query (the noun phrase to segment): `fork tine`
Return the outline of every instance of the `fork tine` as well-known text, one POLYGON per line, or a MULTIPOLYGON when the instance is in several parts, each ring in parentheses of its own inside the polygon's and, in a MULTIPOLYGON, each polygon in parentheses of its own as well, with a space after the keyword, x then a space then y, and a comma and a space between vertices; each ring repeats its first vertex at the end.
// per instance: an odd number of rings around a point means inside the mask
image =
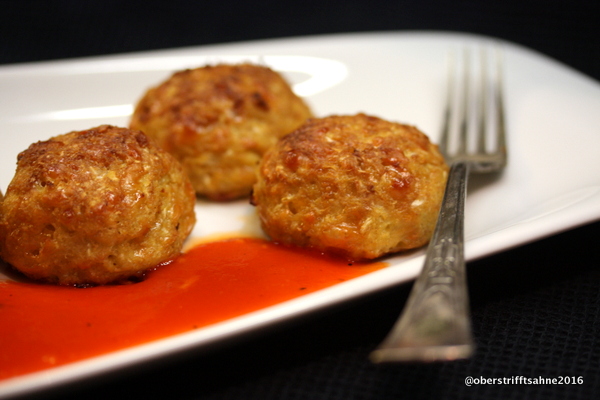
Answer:
POLYGON ((489 153, 488 146, 490 121, 496 124, 493 130, 495 134, 492 152, 500 153, 506 158, 506 136, 503 84, 503 66, 501 49, 496 47, 495 64, 490 62, 489 51, 483 46, 480 51, 478 70, 480 81, 476 86, 472 80, 471 52, 467 47, 463 51, 462 71, 456 71, 457 63, 453 53, 448 54, 448 79, 445 110, 439 147, 441 152, 447 160, 455 156, 465 156, 469 154, 469 141, 470 131, 474 134, 475 144, 474 150, 480 154, 489 153), (454 128, 458 130, 457 134, 453 135, 454 128), (451 151, 451 147, 457 148, 455 152, 451 151), (474 119, 469 120, 470 114, 474 119), (493 109, 493 118, 490 113, 493 109), (475 100, 472 96, 478 96, 475 100), (474 102, 478 103, 475 108, 474 102))
POLYGON ((457 151, 458 154, 463 155, 467 153, 468 144, 468 128, 469 124, 468 117, 470 114, 470 102, 469 98, 470 90, 470 78, 471 73, 470 68, 470 53, 468 49, 464 49, 463 56, 463 72, 462 81, 461 102, 461 106, 459 134, 459 139, 457 151))
POLYGON ((471 104, 470 98, 471 84, 470 77, 471 73, 470 62, 470 52, 466 47, 461 54, 463 58, 462 63, 458 63, 453 52, 448 55, 448 69, 446 101, 441 137, 439 143, 440 150, 448 161, 452 153, 456 153, 460 155, 464 155, 468 153, 469 119, 471 104), (457 71, 457 65, 462 65, 462 71, 457 71), (455 152, 450 150, 455 147, 455 152), (456 134, 452 133, 457 130, 456 134))
POLYGON ((504 159, 503 163, 506 164, 507 153, 506 148, 506 128, 504 104, 504 93, 503 88, 504 84, 503 69, 503 59, 501 50, 497 48, 496 61, 495 94, 495 98, 497 118, 497 137, 496 148, 498 152, 502 153, 503 159, 504 159))
POLYGON ((439 148, 446 159, 448 159, 449 151, 449 135, 451 122, 451 118, 453 113, 453 107, 452 107, 455 89, 454 68, 454 59, 453 54, 451 51, 447 58, 447 76, 446 83, 447 81, 446 95, 443 118, 441 137, 439 143, 439 148))
POLYGON ((483 47, 480 51, 480 60, 481 64, 480 66, 481 72, 480 76, 481 80, 480 84, 479 99, 478 127, 477 150, 480 153, 485 153, 487 148, 486 139, 487 124, 489 116, 488 113, 488 96, 487 53, 483 47))

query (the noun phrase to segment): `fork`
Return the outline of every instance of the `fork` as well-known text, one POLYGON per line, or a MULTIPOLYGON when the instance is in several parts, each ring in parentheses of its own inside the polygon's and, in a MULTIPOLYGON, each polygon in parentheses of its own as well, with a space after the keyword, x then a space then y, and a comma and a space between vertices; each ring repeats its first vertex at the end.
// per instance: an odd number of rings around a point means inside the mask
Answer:
POLYGON ((423 269, 414 284, 402 314, 386 338, 370 355, 372 362, 423 362, 446 361, 469 358, 475 350, 471 327, 464 255, 464 206, 469 173, 490 173, 502 171, 507 161, 501 53, 497 51, 494 78, 488 78, 487 51, 481 50, 480 82, 477 96, 472 86, 469 51, 465 49, 461 90, 456 89, 455 57, 450 58, 448 73, 448 88, 441 140, 439 144, 440 150, 450 167, 447 183, 435 230, 428 246, 423 269), (469 144, 469 136, 475 136, 475 150, 469 144), (488 145, 488 137, 496 137, 493 146, 488 145))

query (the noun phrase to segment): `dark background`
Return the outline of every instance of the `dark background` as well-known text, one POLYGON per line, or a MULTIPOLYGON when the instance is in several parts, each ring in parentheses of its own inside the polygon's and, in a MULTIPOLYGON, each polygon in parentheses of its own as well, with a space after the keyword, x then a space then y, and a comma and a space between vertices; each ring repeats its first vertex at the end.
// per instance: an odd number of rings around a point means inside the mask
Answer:
MULTIPOLYGON (((335 307, 210 350, 97 379, 57 392, 46 393, 39 398, 98 399, 134 397, 150 399, 394 399, 591 399, 600 397, 600 275, 598 242, 600 223, 595 223, 468 264, 468 270, 475 337, 479 347, 474 359, 449 364, 374 366, 367 361, 367 354, 380 342, 394 322, 412 286, 407 284, 335 307), (495 378, 581 376, 585 382, 580 385, 482 385, 467 387, 463 383, 466 376, 495 378)), ((5 64, 271 38, 334 33, 397 30, 461 31, 497 37, 530 47, 599 80, 600 76, 600 1, 435 1, 431 0, 367 1, 198 1, 29 1, 0 1, 0 64, 5 64)))

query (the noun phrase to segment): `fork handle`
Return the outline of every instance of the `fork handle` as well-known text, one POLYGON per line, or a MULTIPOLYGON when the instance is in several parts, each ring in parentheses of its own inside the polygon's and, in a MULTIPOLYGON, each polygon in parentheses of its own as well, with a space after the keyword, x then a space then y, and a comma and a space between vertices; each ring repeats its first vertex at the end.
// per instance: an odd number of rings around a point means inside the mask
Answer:
POLYGON ((464 207, 469 167, 468 163, 456 163, 451 166, 444 195, 435 230, 427 251, 423 270, 415 282, 402 315, 388 336, 370 356, 374 362, 415 361, 437 361, 467 358, 472 354, 474 348, 471 331, 464 254, 464 207))

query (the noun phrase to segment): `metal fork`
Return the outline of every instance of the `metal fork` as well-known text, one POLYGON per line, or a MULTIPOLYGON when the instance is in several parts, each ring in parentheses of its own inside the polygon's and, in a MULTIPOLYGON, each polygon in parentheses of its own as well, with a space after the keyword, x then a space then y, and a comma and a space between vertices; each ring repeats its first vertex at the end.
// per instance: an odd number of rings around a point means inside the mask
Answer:
POLYGON ((428 247, 423 270, 415 282, 402 315, 386 339, 371 354, 371 361, 378 362, 421 361, 446 361, 467 358, 473 354, 475 346, 472 337, 464 255, 464 206, 468 176, 472 173, 490 173, 502 170, 507 161, 501 53, 497 51, 494 78, 488 78, 487 52, 482 49, 479 90, 472 87, 469 52, 465 50, 462 81, 462 90, 456 90, 455 61, 449 63, 448 95, 444 118, 440 149, 450 166, 448 180, 435 231, 428 247), (493 148, 489 150, 486 136, 496 136, 493 148), (467 140, 469 136, 476 136, 474 151, 467 140), (453 148, 451 135, 457 140, 453 148))

